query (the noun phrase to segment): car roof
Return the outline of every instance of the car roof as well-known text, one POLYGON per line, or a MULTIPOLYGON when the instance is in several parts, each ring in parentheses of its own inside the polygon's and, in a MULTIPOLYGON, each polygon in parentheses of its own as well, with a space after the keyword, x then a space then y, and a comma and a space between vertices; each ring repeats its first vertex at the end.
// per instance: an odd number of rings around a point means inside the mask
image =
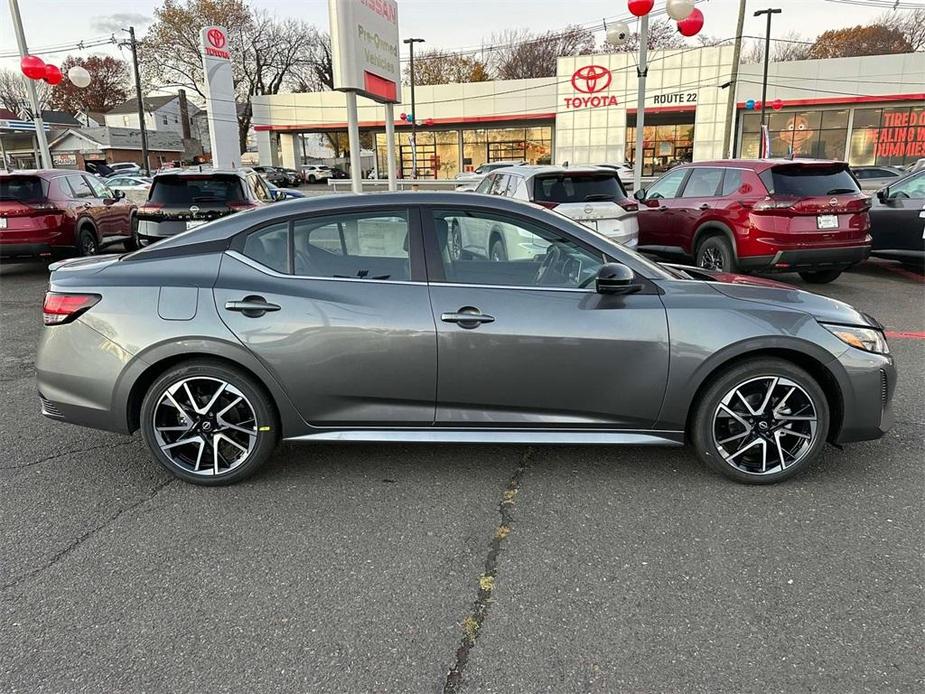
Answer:
POLYGON ((822 159, 798 158, 793 159, 781 158, 767 158, 765 159, 727 159, 687 162, 680 164, 672 169, 685 169, 693 167, 706 167, 717 166, 749 169, 757 172, 761 172, 776 166, 787 165, 797 165, 820 166, 838 164, 847 165, 842 161, 822 159))
POLYGON ((247 168, 237 169, 187 168, 179 168, 155 172, 154 177, 156 178, 164 176, 197 177, 212 175, 223 175, 244 176, 252 171, 247 168))
POLYGON ((11 171, 0 169, 0 176, 36 176, 44 178, 50 178, 62 175, 86 174, 93 176, 89 172, 76 169, 15 169, 11 171))
POLYGON ((538 174, 551 173, 600 173, 615 174, 616 172, 612 169, 591 165, 570 166, 550 165, 519 165, 507 167, 493 171, 492 173, 514 173, 525 176, 533 176, 538 174))

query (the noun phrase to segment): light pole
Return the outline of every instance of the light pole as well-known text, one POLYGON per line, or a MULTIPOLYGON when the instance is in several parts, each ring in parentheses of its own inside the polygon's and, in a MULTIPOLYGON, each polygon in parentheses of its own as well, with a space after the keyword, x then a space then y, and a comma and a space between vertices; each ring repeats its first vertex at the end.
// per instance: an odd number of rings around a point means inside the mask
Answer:
POLYGON ((122 30, 128 32, 130 37, 129 43, 132 55, 139 123, 143 161, 143 168, 146 175, 150 175, 150 168, 148 146, 143 98, 137 53, 137 43, 135 35, 134 27, 130 27, 126 30, 122 30))
POLYGON ((730 92, 728 96, 726 120, 723 145, 727 158, 732 158, 734 151, 732 134, 736 111, 737 85, 741 52, 746 6, 746 0, 740 0, 731 74, 729 85, 730 92))
POLYGON ((402 41, 409 46, 410 70, 411 104, 411 137, 412 159, 412 179, 417 180, 417 162, 416 139, 416 128, 415 121, 417 116, 415 98, 415 82, 414 59, 414 43, 423 43, 425 39, 417 38, 409 38, 402 41))
MULTIPOLYGON (((764 131, 766 124, 767 106, 766 102, 767 98, 768 72, 769 67, 770 47, 772 15, 782 13, 781 9, 769 9, 757 11, 754 14, 755 18, 766 14, 767 18, 766 38, 764 56, 763 80, 762 87, 761 112, 761 134, 762 150, 764 149, 764 131)), ((766 158, 771 153, 762 151, 761 156, 766 158)))
MULTIPOLYGON (((42 161, 35 163, 42 168, 54 168, 46 136, 36 89, 32 79, 25 79, 33 113, 33 121, 35 128, 35 136, 38 142, 42 161)), ((28 50, 17 0, 10 0, 10 7, 14 29, 21 58, 28 55, 28 50)))

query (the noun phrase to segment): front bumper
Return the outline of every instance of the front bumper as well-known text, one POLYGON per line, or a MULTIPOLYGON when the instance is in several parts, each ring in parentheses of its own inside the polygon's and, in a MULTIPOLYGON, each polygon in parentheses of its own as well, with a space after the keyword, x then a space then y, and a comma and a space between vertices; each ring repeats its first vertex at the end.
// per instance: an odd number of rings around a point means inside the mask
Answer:
POLYGON ((871 250, 869 244, 860 246, 782 250, 773 255, 751 256, 738 257, 738 266, 745 270, 762 270, 788 272, 792 271, 815 270, 846 268, 866 260, 870 256, 871 250))
POLYGON ((891 429, 893 424, 892 399, 897 384, 897 373, 893 358, 889 355, 872 354, 850 347, 832 366, 838 365, 836 376, 840 386, 842 419, 837 432, 832 432, 832 440, 839 444, 878 439, 891 429))

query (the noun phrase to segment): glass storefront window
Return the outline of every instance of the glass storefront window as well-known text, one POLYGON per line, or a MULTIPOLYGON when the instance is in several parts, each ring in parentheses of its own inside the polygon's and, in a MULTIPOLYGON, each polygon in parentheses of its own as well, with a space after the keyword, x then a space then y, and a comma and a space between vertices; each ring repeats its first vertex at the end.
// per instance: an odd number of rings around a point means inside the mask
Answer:
MULTIPOLYGON (((644 126, 643 167, 643 176, 659 175, 679 163, 691 161, 693 150, 694 126, 687 124, 644 126)), ((628 162, 634 163, 636 154, 635 149, 636 127, 628 126, 626 133, 626 153, 628 162)))
POLYGON ((822 112, 822 121, 821 125, 822 129, 847 129, 849 116, 849 110, 828 110, 822 112))
POLYGON ((879 127, 882 113, 882 109, 856 109, 854 113, 854 129, 872 127, 879 127))

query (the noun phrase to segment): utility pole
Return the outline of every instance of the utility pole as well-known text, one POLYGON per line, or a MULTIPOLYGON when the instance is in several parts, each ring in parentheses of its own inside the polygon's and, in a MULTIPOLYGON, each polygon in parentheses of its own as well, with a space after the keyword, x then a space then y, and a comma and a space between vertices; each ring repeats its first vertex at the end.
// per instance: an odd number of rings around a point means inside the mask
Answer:
MULTIPOLYGON (((764 143, 764 130, 767 118, 767 106, 766 101, 767 97, 768 75, 770 52, 770 47, 772 15, 783 13, 781 9, 770 9, 756 11, 754 14, 755 18, 766 14, 767 18, 766 39, 765 45, 761 108, 761 142, 764 143)), ((760 156, 768 157, 771 153, 762 151, 760 156)), ((761 149, 765 149, 763 143, 761 149)))
POLYGON ((729 86, 729 91, 723 144, 727 158, 732 158, 734 154, 734 144, 732 136, 736 112, 737 90, 737 84, 741 55, 742 41, 747 0, 740 0, 736 34, 734 46, 733 61, 729 86))
POLYGON ((417 116, 415 98, 415 82, 414 59, 414 43, 423 43, 425 39, 417 38, 408 38, 402 42, 409 45, 410 63, 411 110, 412 117, 411 122, 412 164, 412 179, 417 180, 417 160, 416 137, 416 120, 417 116))
POLYGON ((638 66, 637 70, 638 80, 637 106, 636 113, 636 137, 634 167, 634 193, 641 189, 642 168, 643 163, 646 79, 648 69, 647 58, 649 18, 648 14, 641 17, 639 37, 640 44, 638 66))
MULTIPOLYGON (((35 136, 38 142, 42 161, 35 162, 39 167, 48 169, 53 168, 53 163, 49 149, 36 88, 33 80, 23 77, 26 84, 30 100, 35 130, 35 136)), ((28 55, 28 50, 17 0, 10 0, 10 7, 14 29, 21 58, 28 55)))
POLYGON ((145 120, 145 113, 137 52, 137 44, 134 27, 130 26, 127 30, 122 30, 128 32, 130 37, 129 43, 132 54, 133 66, 140 131, 143 161, 143 168, 146 175, 150 175, 150 170, 148 144, 145 120))

